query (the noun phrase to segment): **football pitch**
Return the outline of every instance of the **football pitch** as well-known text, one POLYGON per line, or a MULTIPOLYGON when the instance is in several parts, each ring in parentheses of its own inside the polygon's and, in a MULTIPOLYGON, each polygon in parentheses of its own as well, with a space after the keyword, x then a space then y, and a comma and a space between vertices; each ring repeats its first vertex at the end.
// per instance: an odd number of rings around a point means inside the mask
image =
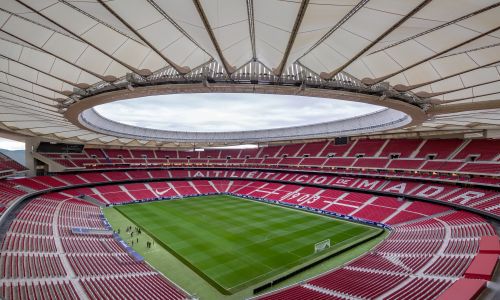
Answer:
POLYGON ((336 252, 343 248, 363 242, 377 235, 382 229, 367 226, 296 210, 225 195, 195 197, 170 201, 163 201, 114 207, 185 264, 224 294, 231 294, 247 287, 278 277, 291 269, 304 266, 323 256, 336 252), (314 252, 314 245, 329 238, 332 246, 318 253, 314 252))

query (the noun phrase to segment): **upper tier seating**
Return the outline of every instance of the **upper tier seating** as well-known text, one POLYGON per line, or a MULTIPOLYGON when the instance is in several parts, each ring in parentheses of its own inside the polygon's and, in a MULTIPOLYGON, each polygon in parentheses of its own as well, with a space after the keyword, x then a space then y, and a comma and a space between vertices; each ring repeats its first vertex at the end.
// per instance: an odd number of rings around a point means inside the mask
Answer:
POLYGON ((278 153, 281 150, 282 146, 269 146, 261 149, 260 154, 259 153, 258 157, 266 158, 264 157, 275 157, 278 153))
POLYGON ((107 153, 107 157, 112 158, 132 158, 130 151, 127 149, 102 149, 102 150, 106 155, 107 153))
POLYGON ((226 159, 229 157, 231 157, 233 159, 235 159, 239 157, 240 153, 243 150, 237 149, 223 149, 218 151, 220 151, 219 159, 226 159))
POLYGON ((106 157, 103 151, 104 150, 98 149, 88 148, 83 151, 90 157, 94 157, 95 156, 97 158, 104 158, 106 157))
POLYGON ((131 149, 130 152, 133 157, 136 158, 142 159, 143 158, 155 158, 155 152, 152 150, 143 150, 131 149))
POLYGON ((331 142, 313 142, 311 143, 305 143, 304 145, 296 155, 298 157, 303 157, 304 155, 308 155, 309 157, 313 157, 320 156, 321 151, 331 142))
POLYGON ((242 149, 240 152, 238 158, 256 157, 260 151, 260 149, 256 148, 254 149, 242 149))
POLYGON ((0 153, 0 171, 14 170, 15 171, 25 171, 26 169, 24 166, 17 162, 13 160, 9 157, 6 155, 2 153, 0 153))
MULTIPOLYGON (((391 140, 359 139, 350 142, 344 145, 335 145, 334 141, 317 142, 264 147, 255 149, 226 149, 222 150, 214 149, 208 149, 204 151, 188 151, 125 149, 86 149, 84 153, 78 154, 64 154, 58 153, 41 154, 69 168, 81 167, 90 168, 118 168, 143 167, 147 165, 159 166, 166 164, 178 166, 185 165, 210 166, 254 166, 261 165, 269 167, 280 166, 310 168, 335 168, 338 172, 348 167, 357 170, 364 170, 369 173, 371 169, 376 169, 380 172, 386 169, 394 170, 416 170, 420 172, 437 172, 450 174, 459 173, 466 173, 475 176, 482 174, 493 175, 499 173, 500 163, 495 161, 500 155, 499 140, 419 139, 395 139, 391 140), (470 162, 466 160, 472 155, 478 157, 477 162, 470 162), (362 154, 364 158, 354 158, 362 154), (399 154, 399 159, 391 156, 399 154), (484 163, 485 159, 491 162, 484 163)), ((484 182, 476 178, 466 179, 475 182, 484 182)))
POLYGON ((345 156, 346 152, 348 151, 352 144, 352 143, 345 144, 341 145, 337 145, 332 141, 320 152, 318 156, 328 157, 329 156, 333 156, 340 157, 345 156))
POLYGON ((387 157, 390 155, 398 154, 400 158, 409 158, 416 150, 423 141, 419 139, 391 139, 383 148, 379 156, 382 157, 387 157))
POLYGON ((386 142, 386 140, 376 140, 364 139, 360 139, 355 142, 355 144, 347 154, 347 156, 349 156, 353 157, 361 154, 365 157, 372 157, 376 156, 376 154, 386 142))
POLYGON ((300 156, 296 154, 303 148, 304 144, 289 144, 291 145, 286 145, 278 152, 276 156, 280 157, 284 156, 284 155, 293 157, 298 156, 300 156))
POLYGON ((159 159, 172 158, 178 158, 178 156, 177 151, 169 151, 159 150, 155 150, 156 157, 159 159))
POLYGON ((88 163, 90 163, 86 160, 80 160, 74 159, 76 160, 64 159, 54 159, 54 161, 68 168, 76 168, 80 165, 84 165, 88 163))
POLYGON ((483 161, 493 161, 497 158, 499 154, 500 144, 500 140, 485 139, 483 140, 472 140, 452 159, 464 159, 472 155, 479 155, 478 160, 483 161))
POLYGON ((447 159, 452 153, 454 151, 463 143, 463 140, 455 139, 445 139, 439 140, 425 140, 424 144, 419 151, 416 156, 418 158, 424 158, 429 155, 435 155, 434 159, 447 159))
POLYGON ((2 214, 11 204, 15 199, 23 195, 27 194, 26 192, 15 188, 15 183, 11 182, 13 181, 0 180, 0 214, 2 214))
POLYGON ((220 154, 221 156, 221 151, 218 150, 209 149, 202 151, 198 151, 198 157, 201 158, 206 158, 219 159, 220 154))
POLYGON ((177 152, 178 158, 199 158, 199 153, 196 151, 179 151, 177 152))

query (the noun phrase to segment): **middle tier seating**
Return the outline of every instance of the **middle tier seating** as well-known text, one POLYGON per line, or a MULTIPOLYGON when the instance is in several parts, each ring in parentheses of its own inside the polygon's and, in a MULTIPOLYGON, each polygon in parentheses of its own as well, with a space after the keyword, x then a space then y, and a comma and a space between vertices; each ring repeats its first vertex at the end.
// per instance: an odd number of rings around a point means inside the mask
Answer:
MULTIPOLYGON (((153 170, 149 171, 135 170, 125 172, 81 173, 74 175, 63 175, 29 178, 7 181, 0 181, 0 206, 4 211, 18 197, 27 193, 21 187, 25 187, 30 190, 36 190, 40 191, 75 184, 102 183, 120 181, 126 182, 131 180, 157 178, 195 178, 202 179, 206 177, 219 178, 225 178, 230 177, 244 179, 248 178, 278 180, 289 182, 320 184, 335 187, 337 186, 362 190, 387 192, 403 196, 407 195, 435 200, 445 203, 450 203, 483 211, 489 214, 500 216, 500 207, 498 193, 494 190, 482 188, 474 188, 434 182, 421 182, 404 179, 399 180, 376 178, 360 178, 351 175, 337 176, 330 174, 321 174, 293 172, 284 172, 279 170, 269 171, 251 171, 241 170, 235 171, 224 169, 193 169, 189 170, 153 170)), ((135 196, 129 194, 142 193, 137 190, 132 192, 124 189, 109 191, 104 187, 98 187, 91 191, 79 189, 80 193, 72 194, 76 196, 85 194, 107 204, 128 201, 135 196)), ((171 183, 174 185, 166 187, 176 195, 179 188, 179 194, 195 194, 199 192, 193 186, 182 183, 171 183)), ((159 195, 150 188, 143 188, 145 198, 155 198, 159 195)), ((396 219, 386 221, 390 223, 401 218, 412 219, 412 211, 393 217, 396 219)), ((213 192, 213 186, 203 190, 209 193, 213 192)), ((352 211, 349 206, 344 206, 344 211, 352 211)), ((364 209, 357 214, 364 215, 364 209)), ((160 186, 161 191, 166 189, 160 186)))

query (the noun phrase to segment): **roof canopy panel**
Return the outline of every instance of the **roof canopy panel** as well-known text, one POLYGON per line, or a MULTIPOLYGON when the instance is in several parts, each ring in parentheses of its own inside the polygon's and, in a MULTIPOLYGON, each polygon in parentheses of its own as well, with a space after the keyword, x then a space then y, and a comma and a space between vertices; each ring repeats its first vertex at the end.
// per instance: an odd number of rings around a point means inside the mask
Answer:
POLYGON ((495 114, 500 107, 500 2, 493 0, 312 0, 290 1, 268 0, 92 0, 84 1, 29 0, 0 0, 0 126, 20 135, 36 135, 70 141, 124 145, 154 144, 145 139, 131 139, 80 128, 65 118, 65 112, 71 106, 95 94, 156 85, 164 86, 171 93, 178 91, 180 84, 196 84, 209 88, 213 83, 246 84, 256 92, 264 85, 297 87, 293 94, 307 93, 307 89, 330 89, 354 93, 361 102, 367 94, 396 98, 418 106, 428 116, 424 123, 383 132, 413 132, 446 129, 469 131, 500 128, 495 114))

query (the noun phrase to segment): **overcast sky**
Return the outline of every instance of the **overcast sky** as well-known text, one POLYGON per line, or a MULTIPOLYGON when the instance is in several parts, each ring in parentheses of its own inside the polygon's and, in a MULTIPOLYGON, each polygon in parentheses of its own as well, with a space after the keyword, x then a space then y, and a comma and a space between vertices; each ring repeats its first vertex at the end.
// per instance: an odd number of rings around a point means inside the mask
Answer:
POLYGON ((0 138, 0 147, 1 149, 14 150, 24 150, 25 146, 24 147, 24 143, 19 142, 2 138, 0 138))
POLYGON ((232 131, 276 128, 317 123, 341 119, 376 111, 382 108, 376 106, 353 102, 305 97, 276 95, 244 94, 177 94, 165 96, 156 96, 115 102, 96 107, 97 111, 107 118, 130 125, 167 130, 194 131, 232 131))
MULTIPOLYGON (((264 129, 285 127, 310 124, 342 119, 379 110, 381 107, 360 103, 345 101, 280 95, 242 94, 175 94, 175 95, 147 97, 142 99, 120 101, 99 106, 96 108, 99 113, 113 120, 137 126, 169 130, 194 131, 227 131, 264 129)), ((25 144, 0 138, 0 148, 11 150, 18 150, 23 149, 25 144)))

